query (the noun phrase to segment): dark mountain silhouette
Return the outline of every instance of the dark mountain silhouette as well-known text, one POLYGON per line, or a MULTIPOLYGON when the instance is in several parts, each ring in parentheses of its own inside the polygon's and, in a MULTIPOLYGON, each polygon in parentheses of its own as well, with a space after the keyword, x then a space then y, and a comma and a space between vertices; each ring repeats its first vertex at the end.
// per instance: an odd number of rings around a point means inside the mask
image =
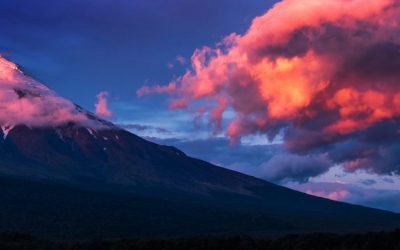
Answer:
MULTIPOLYGON (((46 117, 67 106, 74 116, 79 116, 80 120, 63 120, 56 123, 40 121, 43 117, 37 116, 32 124, 28 119, 24 124, 17 116, 12 120, 0 115, 1 126, 0 139, 0 231, 15 231, 61 238, 115 237, 142 236, 189 236, 203 234, 234 234, 277 235, 293 232, 332 231, 339 232, 390 229, 400 226, 400 215, 389 212, 342 203, 315 197, 272 184, 262 180, 222 168, 188 156, 176 148, 152 143, 97 117, 78 106, 66 101, 44 86, 25 75, 16 67, 5 68, 0 73, 11 71, 17 81, 7 87, 13 90, 17 101, 25 98, 33 104, 46 104, 46 117)), ((0 76, 0 85, 7 83, 7 78, 0 76)))

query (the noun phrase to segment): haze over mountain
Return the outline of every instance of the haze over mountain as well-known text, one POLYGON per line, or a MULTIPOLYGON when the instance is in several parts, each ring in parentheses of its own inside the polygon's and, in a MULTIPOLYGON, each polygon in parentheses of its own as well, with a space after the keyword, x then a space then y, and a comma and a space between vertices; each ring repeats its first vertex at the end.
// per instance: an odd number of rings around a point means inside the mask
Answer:
POLYGON ((236 172, 224 169, 186 155, 178 149, 149 142, 104 120, 59 96, 44 85, 26 75, 13 63, 0 57, 0 104, 2 111, 0 115, 0 170, 1 178, 0 231, 17 231, 66 238, 137 236, 176 236, 202 234, 281 234, 291 232, 316 231, 361 231, 377 229, 388 229, 400 226, 400 216, 394 213, 341 203, 311 196, 282 187, 236 172))

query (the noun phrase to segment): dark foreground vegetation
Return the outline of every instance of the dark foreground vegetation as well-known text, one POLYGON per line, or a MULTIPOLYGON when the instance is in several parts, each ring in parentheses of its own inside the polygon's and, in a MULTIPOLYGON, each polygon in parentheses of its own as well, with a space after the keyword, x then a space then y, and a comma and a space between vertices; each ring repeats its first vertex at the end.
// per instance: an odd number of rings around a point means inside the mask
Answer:
POLYGON ((22 249, 39 250, 126 250, 130 249, 137 250, 215 250, 280 250, 315 250, 319 249, 328 250, 382 250, 400 250, 400 230, 392 232, 381 232, 362 234, 349 234, 345 235, 321 233, 298 235, 290 235, 277 239, 270 239, 254 238, 245 236, 231 237, 217 237, 213 236, 182 239, 133 239, 102 241, 72 242, 56 242, 45 240, 22 234, 8 233, 0 235, 0 250, 18 250, 22 249))

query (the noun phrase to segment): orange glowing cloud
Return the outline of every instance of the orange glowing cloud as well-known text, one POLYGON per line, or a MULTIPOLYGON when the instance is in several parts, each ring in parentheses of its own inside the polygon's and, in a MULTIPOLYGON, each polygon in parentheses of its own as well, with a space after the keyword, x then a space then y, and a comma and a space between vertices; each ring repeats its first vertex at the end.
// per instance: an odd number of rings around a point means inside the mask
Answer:
POLYGON ((215 131, 221 131, 224 112, 229 109, 234 111, 235 117, 227 121, 226 134, 235 142, 245 135, 257 133, 266 133, 272 137, 279 131, 283 131, 287 148, 293 151, 309 151, 330 143, 346 140, 381 123, 397 120, 400 116, 400 35, 399 30, 400 6, 396 0, 378 0, 374 1, 352 0, 332 0, 320 1, 298 0, 282 0, 263 15, 255 18, 250 27, 243 35, 233 33, 228 36, 214 48, 206 47, 196 50, 191 59, 192 66, 181 76, 175 79, 165 86, 143 87, 136 93, 140 96, 153 93, 170 93, 172 97, 171 108, 208 111, 211 124, 216 124, 215 131))

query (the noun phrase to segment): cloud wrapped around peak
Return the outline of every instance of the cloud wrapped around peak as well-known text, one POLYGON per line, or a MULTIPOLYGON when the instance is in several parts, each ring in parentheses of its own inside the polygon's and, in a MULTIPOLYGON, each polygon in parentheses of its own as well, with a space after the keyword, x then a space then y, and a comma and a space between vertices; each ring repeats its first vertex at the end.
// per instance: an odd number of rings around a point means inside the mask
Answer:
POLYGON ((15 64, 0 56, 0 126, 11 126, 20 124, 24 124, 30 126, 45 126, 60 125, 69 122, 88 122, 88 118, 84 112, 79 111, 75 105, 69 101, 57 95, 44 85, 23 74, 15 64))
POLYGON ((400 109, 400 5, 397 0, 332 0, 320 1, 298 0, 282 0, 263 15, 255 18, 247 31, 242 35, 233 33, 221 41, 215 48, 205 47, 196 50, 191 59, 192 66, 185 73, 165 86, 145 87, 137 91, 139 95, 169 92, 172 96, 171 107, 210 112, 210 121, 218 130, 225 110, 233 108, 235 115, 226 128, 226 134, 234 141, 245 135, 263 133, 273 137, 280 131, 284 133, 285 147, 292 152, 302 154, 327 153, 327 157, 335 164, 341 164, 351 171, 362 168, 381 173, 400 173, 400 129, 399 125, 400 109))

